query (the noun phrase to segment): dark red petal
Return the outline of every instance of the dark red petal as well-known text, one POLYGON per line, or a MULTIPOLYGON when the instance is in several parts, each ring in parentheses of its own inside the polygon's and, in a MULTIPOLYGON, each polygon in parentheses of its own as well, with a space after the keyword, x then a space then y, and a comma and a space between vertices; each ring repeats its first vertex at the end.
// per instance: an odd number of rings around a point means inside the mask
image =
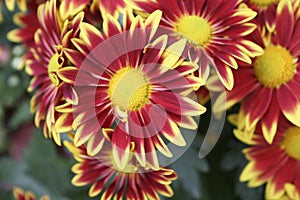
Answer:
POLYGON ((284 1, 280 2, 277 9, 276 24, 276 34, 278 41, 281 46, 286 47, 289 43, 293 32, 294 24, 294 17, 292 5, 291 6, 292 3, 288 1, 284 1))
POLYGON ((263 116, 269 108, 272 96, 273 90, 265 87, 260 87, 248 97, 245 100, 242 105, 242 110, 243 108, 245 115, 246 113, 246 125, 249 129, 253 127, 263 116))
POLYGON ((125 128, 125 124, 124 124, 121 122, 120 122, 115 129, 115 130, 112 136, 112 151, 114 159, 117 165, 120 169, 124 169, 127 164, 129 158, 130 152, 130 141, 131 143, 130 135, 126 132, 125 128))

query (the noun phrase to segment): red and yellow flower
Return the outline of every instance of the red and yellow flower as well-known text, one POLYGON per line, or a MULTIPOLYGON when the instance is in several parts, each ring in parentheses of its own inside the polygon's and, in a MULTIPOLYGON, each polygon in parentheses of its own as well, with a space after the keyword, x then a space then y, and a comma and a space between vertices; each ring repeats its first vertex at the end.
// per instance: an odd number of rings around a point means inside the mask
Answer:
MULTIPOLYGON (((266 29, 256 31, 252 36, 253 41, 264 47, 264 54, 253 59, 253 65, 242 63, 238 71, 234 71, 235 85, 232 91, 228 91, 226 106, 229 107, 241 101, 240 115, 239 119, 241 124, 245 124, 247 130, 253 130, 258 121, 262 121, 262 127, 263 133, 267 141, 271 143, 277 130, 277 126, 279 122, 278 117, 281 113, 291 122, 300 127, 300 62, 299 58, 300 52, 300 45, 298 41, 300 31, 299 26, 300 22, 300 18, 297 14, 299 6, 295 7, 296 4, 292 4, 290 0, 282 0, 279 4, 277 10, 275 33, 266 31, 266 29)), ((220 106, 216 103, 216 109, 220 106)))
POLYGON ((170 34, 174 35, 177 39, 184 38, 188 40, 188 44, 186 47, 185 55, 191 61, 198 64, 199 68, 199 74, 205 81, 209 75, 210 67, 210 63, 214 66, 220 79, 224 86, 230 90, 234 84, 233 76, 231 68, 236 69, 238 68, 236 60, 241 60, 250 64, 251 60, 250 57, 261 55, 262 51, 260 47, 244 37, 250 34, 257 26, 249 21, 256 16, 256 13, 250 9, 246 8, 239 8, 241 0, 185 0, 181 1, 171 0, 155 0, 151 1, 137 0, 127 0, 126 2, 140 13, 150 13, 157 9, 162 10, 163 14, 160 25, 170 30, 170 34))
POLYGON ((258 13, 256 19, 256 23, 260 26, 266 26, 267 29, 272 32, 275 28, 275 24, 276 10, 277 6, 280 1, 281 0, 244 0, 247 6, 258 13))
POLYGON ((10 41, 18 43, 22 43, 26 48, 29 48, 34 46, 34 34, 36 30, 40 27, 40 25, 37 14, 37 9, 39 5, 39 4, 44 3, 44 1, 36 0, 34 1, 28 1, 26 6, 27 8, 27 12, 22 12, 15 14, 13 19, 15 24, 20 27, 16 29, 9 32, 7 37, 10 41))
POLYGON ((27 51, 23 57, 21 62, 18 67, 20 68, 20 69, 24 67, 26 60, 31 59, 33 55, 30 53, 29 49, 34 46, 34 35, 37 29, 40 28, 40 25, 37 14, 37 10, 39 5, 45 2, 44 0, 35 0, 33 1, 27 1, 26 4, 26 8, 27 8, 26 12, 21 12, 14 15, 13 20, 15 24, 19 27, 11 31, 7 34, 7 37, 11 42, 20 43, 25 47, 27 51))
POLYGON ((76 174, 72 180, 72 184, 76 186, 82 186, 91 185, 89 192, 89 196, 92 197, 99 195, 101 192, 101 199, 122 199, 135 200, 160 199, 159 194, 170 198, 173 194, 173 191, 170 185, 177 177, 176 173, 171 169, 167 168, 162 168, 152 171, 137 164, 133 157, 126 163, 126 167, 124 169, 120 169, 114 162, 112 154, 112 148, 110 143, 106 141, 103 145, 103 150, 95 156, 89 156, 84 145, 77 147, 72 142, 65 141, 64 144, 73 155, 73 156, 79 162, 72 167, 72 171, 76 174))
MULTIPOLYGON (((14 187, 13 191, 14 199, 17 200, 37 200, 37 199, 33 192, 29 191, 25 191, 22 189, 18 187, 14 187)), ((45 196, 47 195, 40 197, 40 200, 50 200, 49 196, 45 196)))
MULTIPOLYGON (((38 16, 38 9, 39 5, 45 3, 45 0, 34 0, 28 1, 26 3, 27 10, 14 15, 14 23, 21 28, 13 30, 8 33, 8 39, 13 42, 21 43, 27 48, 34 47, 34 34, 37 29, 41 27, 38 16)), ((89 15, 99 9, 96 4, 97 0, 94 0, 92 5, 90 7, 90 0, 61 0, 58 11, 60 20, 63 21, 69 18, 69 19, 74 18, 75 15, 84 10, 85 10, 85 14, 89 15)))
POLYGON ((122 26, 115 17, 109 16, 104 20, 103 33, 87 23, 81 23, 81 39, 73 39, 74 44, 80 52, 69 52, 70 57, 76 58, 73 62, 79 69, 77 77, 72 76, 76 72, 69 72, 68 81, 75 84, 79 101, 78 105, 73 107, 74 119, 73 127, 76 132, 74 141, 77 146, 87 144, 88 155, 95 155, 100 151, 105 138, 111 140, 113 147, 113 154, 117 164, 122 168, 129 158, 130 152, 135 152, 136 157, 142 165, 150 164, 154 169, 159 167, 156 151, 157 149, 169 158, 172 154, 163 140, 166 139, 175 144, 181 146, 186 145, 178 126, 189 129, 196 129, 197 125, 192 117, 203 113, 206 109, 186 95, 192 92, 194 87, 199 87, 202 83, 191 74, 197 69, 191 63, 185 62, 181 56, 186 44, 185 38, 167 46, 169 36, 165 35, 153 39, 159 23, 161 15, 161 11, 155 11, 144 20, 139 16, 135 17, 129 8, 124 14, 122 26))
POLYGON ((295 126, 282 117, 280 120, 278 128, 272 144, 269 144, 265 139, 259 127, 257 128, 251 140, 243 141, 247 143, 251 145, 251 146, 243 151, 249 162, 243 171, 240 177, 240 181, 249 181, 247 186, 256 187, 261 185, 267 183, 265 194, 266 199, 279 199, 286 193, 294 199, 299 199, 300 189, 300 150, 299 146, 300 140, 300 127, 295 126))
MULTIPOLYGON (((38 17, 38 9, 39 5, 45 3, 45 0, 34 0, 26 2, 26 6, 27 10, 21 12, 14 15, 13 20, 15 24, 19 27, 9 32, 7 36, 10 41, 17 43, 22 43, 28 51, 23 57, 19 67, 23 67, 26 60, 31 59, 32 55, 29 51, 30 48, 35 48, 34 36, 36 31, 40 28, 43 28, 39 20, 42 16, 38 17)), ((83 10, 85 11, 85 17, 87 21, 92 17, 97 19, 102 23, 101 17, 97 18, 95 14, 100 15, 97 11, 101 12, 97 6, 90 6, 90 0, 84 0, 80 1, 76 0, 62 0, 59 6, 59 10, 55 12, 59 13, 59 21, 63 21, 68 18, 70 19, 83 10)))
POLYGON ((16 4, 18 7, 21 11, 25 11, 26 9, 26 0, 16 0, 18 1, 14 0, 0 0, 0 24, 3 20, 2 11, 3 2, 4 2, 6 6, 9 11, 14 11, 15 7, 16 4))
POLYGON ((79 26, 83 19, 83 13, 80 13, 71 20, 62 21, 59 13, 57 7, 59 7, 56 0, 50 0, 39 6, 37 14, 40 28, 37 29, 34 36, 34 47, 32 47, 30 52, 31 54, 30 59, 26 60, 26 72, 33 77, 31 81, 28 89, 30 92, 35 91, 34 95, 31 100, 31 111, 36 113, 35 116, 35 123, 37 127, 43 126, 45 137, 53 137, 56 143, 60 145, 60 135, 54 128, 56 121, 60 114, 56 110, 58 106, 66 108, 78 102, 73 86, 63 81, 64 77, 63 72, 75 68, 68 65, 72 64, 66 59, 64 52, 64 48, 71 47, 70 38, 77 37, 79 30, 79 26))

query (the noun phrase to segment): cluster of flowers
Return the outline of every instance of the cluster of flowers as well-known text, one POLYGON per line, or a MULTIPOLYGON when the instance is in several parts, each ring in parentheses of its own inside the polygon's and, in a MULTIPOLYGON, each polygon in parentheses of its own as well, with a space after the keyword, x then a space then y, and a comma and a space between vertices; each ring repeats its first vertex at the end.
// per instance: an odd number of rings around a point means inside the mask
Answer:
MULTIPOLYGON (((257 28, 253 33, 249 35, 249 39, 263 48, 264 52, 261 56, 253 57, 252 64, 240 63, 238 70, 234 72, 234 86, 231 91, 227 91, 220 95, 227 95, 226 107, 229 108, 238 103, 240 103, 239 113, 229 117, 229 120, 238 127, 234 130, 234 134, 240 141, 251 146, 243 151, 246 157, 249 162, 243 171, 240 177, 240 181, 248 181, 248 187, 255 187, 266 184, 265 195, 265 199, 300 199, 300 111, 300 42, 299 38, 300 30, 300 1, 296 0, 266 1, 251 1, 244 1, 250 7, 258 13, 256 20, 257 28)), ((217 100, 215 107, 217 113, 222 110, 217 100)))
MULTIPOLYGON (((172 196, 171 182, 177 178, 175 171, 160 164, 157 152, 167 157, 173 156, 166 142, 181 146, 187 145, 180 128, 195 130, 199 127, 194 118, 204 113, 206 109, 200 104, 202 91, 206 94, 204 87, 208 80, 219 80, 226 89, 220 94, 214 106, 214 112, 223 112, 224 102, 218 99, 227 96, 226 109, 240 103, 240 112, 229 119, 238 127, 234 132, 238 139, 250 145, 244 152, 250 161, 241 175, 241 181, 249 181, 249 186, 255 187, 267 183, 266 192, 266 199, 290 198, 299 200, 300 188, 300 177, 298 173, 300 156, 300 72, 299 59, 300 53, 300 0, 294 0, 139 0, 60 0, 34 0, 18 2, 27 10, 15 15, 14 22, 21 27, 10 32, 7 37, 12 41, 21 43, 28 49, 21 64, 32 78, 28 91, 34 93, 31 102, 31 109, 35 116, 35 125, 43 129, 44 137, 53 139, 57 145, 62 145, 61 133, 68 133, 70 139, 63 142, 77 161, 72 170, 75 174, 72 183, 77 186, 91 185, 89 196, 101 195, 102 199, 159 199, 159 195, 172 196), (193 92, 201 96, 199 102, 192 96, 193 92)), ((213 83, 210 88, 221 86, 213 83)), ((213 91, 220 91, 217 87, 213 91)))

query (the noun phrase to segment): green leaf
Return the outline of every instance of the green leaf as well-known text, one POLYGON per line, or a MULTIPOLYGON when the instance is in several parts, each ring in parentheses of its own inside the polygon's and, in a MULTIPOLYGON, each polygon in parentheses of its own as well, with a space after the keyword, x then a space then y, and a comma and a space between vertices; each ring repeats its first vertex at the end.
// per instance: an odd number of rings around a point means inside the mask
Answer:
POLYGON ((226 171, 234 170, 235 169, 239 166, 243 159, 242 158, 242 153, 238 151, 230 150, 232 151, 227 152, 223 158, 221 162, 221 168, 226 171))
POLYGON ((2 189, 4 186, 8 186, 12 188, 13 186, 17 186, 21 187, 25 189, 29 189, 38 193, 42 193, 46 194, 48 192, 46 188, 31 177, 25 172, 25 168, 24 164, 11 159, 12 158, 5 157, 0 159, 0 164, 1 168, 0 173, 0 185, 2 189))
POLYGON ((192 198, 199 199, 202 195, 201 178, 201 174, 200 172, 204 173, 208 171, 209 167, 207 162, 205 159, 201 159, 198 157, 198 153, 196 149, 192 148, 194 146, 191 146, 176 162, 171 165, 171 169, 172 168, 177 172, 178 176, 178 180, 174 182, 175 187, 179 188, 178 187, 178 185, 182 185, 182 186, 186 192, 190 194, 192 198))
POLYGON ((239 177, 243 169, 246 165, 248 161, 246 159, 242 152, 243 149, 247 147, 247 146, 235 140, 231 140, 228 145, 232 148, 225 154, 221 163, 221 167, 225 172, 229 173, 229 170, 234 181, 234 194, 238 197, 243 200, 262 199, 264 198, 264 194, 263 196, 264 191, 263 187, 251 188, 247 187, 247 183, 243 183, 239 181, 239 177))
POLYGON ((0 102, 6 107, 13 107, 19 104, 17 104, 18 100, 19 102, 21 97, 25 92, 24 86, 19 84, 20 85, 13 86, 9 85, 11 79, 15 79, 18 78, 21 84, 22 83, 22 79, 21 81, 20 77, 17 72, 12 72, 13 70, 9 68, 5 69, 7 70, 0 70, 0 94, 1 98, 0 102))
POLYGON ((247 185, 247 183, 243 183, 239 182, 238 177, 236 180, 237 185, 236 183, 235 188, 235 192, 240 199, 245 200, 262 199, 264 199, 264 187, 253 188, 249 188, 247 185))
POLYGON ((25 101, 21 103, 14 112, 12 116, 9 121, 8 126, 10 129, 14 130, 20 126, 21 125, 32 120, 32 116, 30 112, 30 106, 28 101, 25 101))
POLYGON ((0 114, 0 153, 1 152, 5 151, 5 150, 7 146, 7 133, 4 127, 3 121, 1 119, 2 119, 0 114))
POLYGON ((9 200, 14 200, 13 193, 10 191, 5 190, 4 188, 0 187, 0 195, 2 199, 9 200))
POLYGON ((83 187, 76 187, 71 184, 72 175, 71 171, 71 167, 74 162, 74 160, 68 156, 59 154, 58 149, 52 140, 46 139, 43 136, 42 132, 39 130, 35 130, 28 146, 24 151, 22 161, 18 161, 14 160, 9 157, 0 157, 0 188, 4 188, 4 186, 9 186, 8 190, 0 190, 0 198, 8 196, 10 197, 4 199, 8 200, 12 199, 12 196, 7 194, 9 192, 11 195, 13 186, 18 186, 26 190, 32 191, 36 196, 49 195, 52 200, 65 200, 98 199, 98 197, 93 198, 89 198, 88 195, 89 186, 83 187))
POLYGON ((32 139, 27 149, 25 149, 24 155, 25 169, 27 174, 41 184, 47 186, 48 194, 50 194, 52 199, 65 199, 65 193, 70 185, 71 177, 70 167, 71 169, 71 163, 69 158, 58 155, 57 151, 56 146, 52 140, 46 140, 42 135, 41 131, 35 131, 32 137, 32 139))

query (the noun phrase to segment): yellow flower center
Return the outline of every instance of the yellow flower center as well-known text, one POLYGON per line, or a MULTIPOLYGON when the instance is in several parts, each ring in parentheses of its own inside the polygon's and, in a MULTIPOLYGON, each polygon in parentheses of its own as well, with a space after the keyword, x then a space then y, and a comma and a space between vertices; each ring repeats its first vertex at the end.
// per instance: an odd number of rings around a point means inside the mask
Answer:
POLYGON ((259 82, 263 85, 270 88, 277 88, 282 85, 286 83, 293 78, 296 69, 296 65, 294 64, 294 60, 291 54, 284 48, 280 46, 269 46, 264 50, 264 54, 256 59, 254 63, 254 72, 259 82))
POLYGON ((259 7, 263 7, 261 8, 267 7, 271 5, 280 1, 281 0, 250 0, 250 2, 254 5, 258 6, 259 7))
POLYGON ((57 75, 57 71, 62 67, 63 62, 63 58, 57 53, 55 53, 51 58, 48 64, 48 74, 50 79, 53 84, 53 85, 57 87, 59 85, 60 81, 60 80, 57 75))
POLYGON ((212 28, 208 22, 204 19, 202 17, 196 16, 182 16, 184 17, 180 18, 175 27, 175 31, 179 34, 179 36, 186 38, 189 42, 196 46, 204 46, 210 41, 212 34, 212 28))
POLYGON ((284 149, 288 156, 297 160, 300 160, 300 127, 292 126, 294 127, 292 127, 285 131, 283 140, 281 145, 283 149, 284 149))
POLYGON ((148 79, 141 70, 128 67, 121 69, 114 74, 110 80, 109 87, 107 92, 114 106, 118 106, 122 111, 130 110, 128 111, 138 110, 142 108, 142 107, 149 102, 149 98, 151 93, 150 88, 150 84, 148 79))

